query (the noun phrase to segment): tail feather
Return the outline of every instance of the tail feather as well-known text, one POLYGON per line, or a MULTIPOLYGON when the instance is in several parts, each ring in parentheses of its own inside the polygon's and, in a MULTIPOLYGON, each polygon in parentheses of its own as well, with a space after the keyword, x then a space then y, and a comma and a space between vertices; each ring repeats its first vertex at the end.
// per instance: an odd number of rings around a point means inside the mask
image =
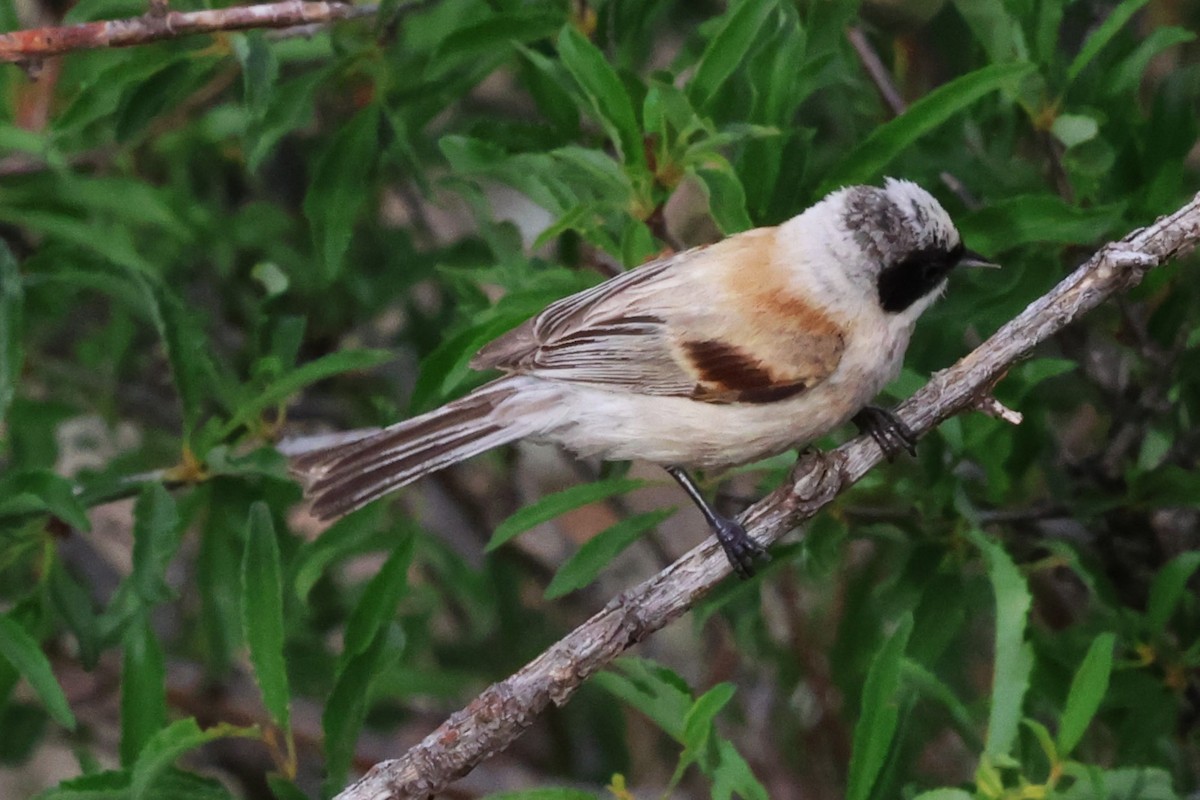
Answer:
POLYGON ((304 483, 313 514, 322 519, 331 519, 349 513, 390 492, 433 472, 529 434, 532 430, 525 415, 509 413, 496 414, 497 406, 516 395, 509 379, 500 379, 467 396, 428 413, 396 424, 362 439, 297 456, 291 460, 291 469, 304 483))

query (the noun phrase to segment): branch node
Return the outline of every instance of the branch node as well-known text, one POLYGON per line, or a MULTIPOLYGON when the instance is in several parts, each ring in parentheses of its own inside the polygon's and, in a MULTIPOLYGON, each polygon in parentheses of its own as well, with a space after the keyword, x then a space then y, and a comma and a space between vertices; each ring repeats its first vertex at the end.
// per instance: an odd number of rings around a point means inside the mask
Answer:
POLYGON ((1023 415, 1019 412, 1006 407, 991 394, 985 394, 973 401, 972 408, 991 417, 995 418, 1013 425, 1020 425, 1023 421, 1023 415))

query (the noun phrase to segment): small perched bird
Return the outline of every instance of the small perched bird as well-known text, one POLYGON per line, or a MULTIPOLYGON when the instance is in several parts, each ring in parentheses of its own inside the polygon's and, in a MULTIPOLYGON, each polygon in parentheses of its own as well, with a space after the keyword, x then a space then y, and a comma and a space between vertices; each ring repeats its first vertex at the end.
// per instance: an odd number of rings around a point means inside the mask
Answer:
POLYGON ((801 214, 776 227, 755 229, 648 263, 554 303, 528 321, 481 348, 470 364, 478 370, 497 369, 507 374, 442 407, 352 442, 299 455, 292 462, 320 519, 341 516, 419 478, 491 448, 523 438, 560 444, 578 455, 614 460, 641 459, 663 465, 702 510, 735 570, 745 578, 764 552, 738 522, 719 515, 704 499, 684 468, 720 468, 746 463, 809 443, 850 420, 872 435, 890 457, 915 445, 911 432, 892 413, 868 404, 899 372, 916 320, 945 289, 949 273, 957 266, 994 266, 965 247, 950 217, 934 197, 911 181, 887 179, 883 187, 853 186, 835 191, 801 214))

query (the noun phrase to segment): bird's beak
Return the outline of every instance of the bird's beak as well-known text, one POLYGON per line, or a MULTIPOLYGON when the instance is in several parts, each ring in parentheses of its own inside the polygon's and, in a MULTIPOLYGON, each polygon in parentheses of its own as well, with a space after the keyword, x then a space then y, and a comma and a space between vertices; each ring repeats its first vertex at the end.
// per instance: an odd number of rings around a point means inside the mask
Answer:
POLYGON ((966 249, 957 264, 963 267, 997 269, 1001 268, 999 264, 993 262, 973 250, 966 249))

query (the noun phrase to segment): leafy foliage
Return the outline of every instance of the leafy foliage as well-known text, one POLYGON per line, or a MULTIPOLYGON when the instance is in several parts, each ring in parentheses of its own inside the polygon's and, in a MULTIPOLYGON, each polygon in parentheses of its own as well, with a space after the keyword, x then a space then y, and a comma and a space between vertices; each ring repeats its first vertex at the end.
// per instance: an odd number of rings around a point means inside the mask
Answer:
MULTIPOLYGON (((504 677, 704 533, 696 517, 654 473, 516 446, 456 468, 323 529, 305 515, 276 444, 283 436, 384 424, 443 403, 487 379, 467 366, 474 350, 554 300, 659 254, 792 217, 836 185, 903 175, 942 198, 970 246, 1003 263, 1000 273, 956 276, 946 298, 923 317, 893 395, 905 395, 1043 293, 1096 246, 1181 205, 1197 184, 1200 81, 1194 7, 1174 0, 728 1, 427 0, 383 3, 377 16, 299 37, 251 31, 68 55, 33 82, 14 66, 0 70, 0 725, 0 757, 47 798, 156 797, 331 796, 359 769, 504 677), (908 108, 892 115, 845 33, 860 27, 908 108), (63 745, 78 757, 78 775, 55 785, 36 769, 63 745)), ((875 471, 775 556, 760 580, 721 586, 682 629, 662 634, 544 717, 512 758, 527 789, 495 797, 782 796, 789 786, 849 798, 1176 798, 1196 793, 1200 674, 1200 472, 1200 280, 1190 259, 1163 269, 1013 370, 995 391, 1026 417, 1019 429, 979 415, 956 417, 921 443, 917 457, 875 471)), ((140 14, 144 7, 110 0, 43 5, 67 23, 140 14)), ((729 475, 729 495, 754 496, 784 476, 786 456, 729 475)), ((27 3, 0 2, 4 29, 34 25, 27 3)))

